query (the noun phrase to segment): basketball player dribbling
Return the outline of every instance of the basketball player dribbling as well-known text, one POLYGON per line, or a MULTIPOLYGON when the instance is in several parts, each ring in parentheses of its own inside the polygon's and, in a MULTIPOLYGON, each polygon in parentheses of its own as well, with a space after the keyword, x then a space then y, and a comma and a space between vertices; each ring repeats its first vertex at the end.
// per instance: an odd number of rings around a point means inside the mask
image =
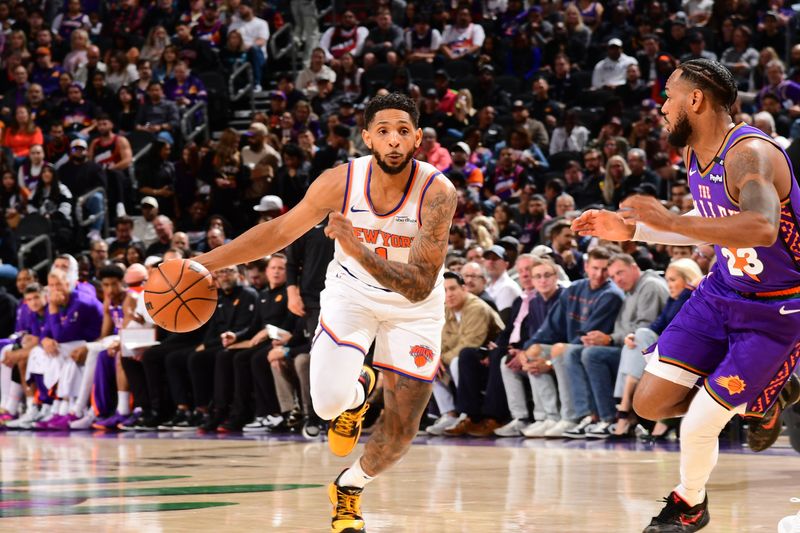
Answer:
POLYGON ((408 451, 432 391, 432 383, 439 365, 441 332, 444 322, 444 296, 442 273, 457 193, 449 181, 431 165, 411 159, 421 140, 416 104, 406 96, 394 93, 373 98, 366 107, 363 140, 373 153, 327 171, 313 182, 302 201, 286 214, 252 228, 233 241, 197 258, 210 272, 226 266, 250 262, 281 250, 327 217, 326 235, 335 240, 335 256, 328 268, 319 321, 311 352, 310 374, 312 402, 317 415, 329 422, 328 445, 336 456, 349 455, 358 441, 369 395, 376 382, 375 372, 363 363, 367 351, 375 341, 374 365, 384 370, 384 411, 380 422, 367 443, 363 454, 329 486, 329 496, 333 505, 332 532, 351 533, 366 531, 359 500, 365 484, 395 463, 408 451))
POLYGON ((680 429, 680 484, 670 493, 660 514, 653 518, 645 533, 698 531, 710 521, 705 486, 718 458, 718 435, 734 414, 752 417, 748 442, 756 452, 773 444, 780 431, 781 409, 797 401, 798 381, 792 373, 800 353, 800 193, 787 154, 770 137, 752 126, 731 123, 730 109, 737 99, 737 87, 729 71, 717 62, 701 59, 680 64, 666 83, 666 100, 662 107, 671 145, 682 147, 695 209, 686 216, 676 216, 653 197, 633 196, 622 202, 620 211, 589 210, 572 223, 579 234, 611 239, 682 245, 713 243, 718 261, 652 348, 645 372, 634 396, 634 408, 642 417, 653 420, 683 416, 680 429))

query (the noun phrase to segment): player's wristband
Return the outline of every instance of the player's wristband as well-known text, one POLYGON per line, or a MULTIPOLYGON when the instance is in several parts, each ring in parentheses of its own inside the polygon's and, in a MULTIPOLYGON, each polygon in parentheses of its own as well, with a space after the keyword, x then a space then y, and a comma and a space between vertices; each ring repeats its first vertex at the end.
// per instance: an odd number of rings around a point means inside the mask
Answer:
POLYGON ((656 230, 649 227, 642 223, 637 223, 633 237, 631 239, 632 241, 681 246, 704 244, 704 241, 695 239, 681 234, 656 230))

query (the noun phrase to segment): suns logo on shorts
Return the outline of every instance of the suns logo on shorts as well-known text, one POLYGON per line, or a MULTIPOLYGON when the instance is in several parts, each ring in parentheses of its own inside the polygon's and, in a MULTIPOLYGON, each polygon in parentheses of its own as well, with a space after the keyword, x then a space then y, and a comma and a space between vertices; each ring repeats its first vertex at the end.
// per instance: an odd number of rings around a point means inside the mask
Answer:
POLYGON ((433 361, 434 354, 433 349, 427 346, 421 345, 415 345, 410 348, 410 354, 414 360, 415 365, 419 368, 423 367, 428 363, 433 361))
POLYGON ((727 390, 730 395, 733 395, 741 393, 745 390, 746 386, 745 382, 737 375, 735 376, 723 376, 716 378, 715 382, 719 385, 727 390))

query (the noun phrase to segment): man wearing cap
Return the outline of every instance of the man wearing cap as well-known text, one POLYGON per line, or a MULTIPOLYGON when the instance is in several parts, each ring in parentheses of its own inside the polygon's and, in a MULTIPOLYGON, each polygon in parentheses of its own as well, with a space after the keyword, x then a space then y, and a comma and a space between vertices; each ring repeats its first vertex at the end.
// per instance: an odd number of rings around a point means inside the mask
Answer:
POLYGON ((423 135, 421 144, 414 156, 417 160, 428 162, 441 171, 446 169, 451 166, 452 162, 450 154, 437 140, 437 132, 432 128, 428 127, 423 129, 423 135))
POLYGON ((464 58, 477 53, 481 48, 485 39, 485 33, 482 25, 472 23, 472 15, 469 7, 460 7, 457 12, 455 23, 445 26, 442 38, 442 45, 439 52, 448 60, 464 58))
POLYGON ((500 316, 504 322, 508 321, 510 317, 510 310, 515 299, 520 296, 521 292, 519 285, 512 280, 507 271, 508 267, 506 252, 502 246, 496 244, 483 252, 484 263, 489 279, 486 290, 495 302, 497 306, 500 316))
POLYGON ((140 205, 142 216, 134 219, 133 235, 135 240, 141 241, 145 246, 149 246, 157 240, 157 237, 154 225, 154 221, 159 214, 159 205, 157 199, 151 196, 146 196, 141 199, 140 205))
POLYGON ((549 149, 549 135, 544 124, 540 121, 530 117, 530 113, 527 107, 522 100, 515 100, 512 105, 511 112, 512 110, 512 127, 520 127, 524 129, 530 134, 531 140, 543 150, 549 149))
POLYGON ((477 88, 474 92, 473 101, 473 107, 479 108, 490 105, 500 108, 504 111, 507 111, 511 105, 510 93, 496 84, 495 77, 495 70, 493 66, 489 64, 485 64, 480 67, 477 88))
MULTIPOLYGON (((104 170, 96 163, 88 159, 88 144, 82 139, 75 139, 70 144, 69 160, 57 170, 58 180, 68 188, 76 199, 97 188, 107 189, 107 183, 104 170)), ((102 215, 104 209, 103 202, 103 194, 95 191, 86 201, 83 206, 87 215, 98 215, 97 219, 89 226, 90 234, 95 231, 98 236, 103 227, 104 219, 102 215)))
POLYGON ((317 47, 313 49, 308 67, 302 70, 297 76, 295 83, 296 87, 305 93, 309 98, 317 94, 317 80, 323 78, 330 80, 333 84, 336 80, 336 74, 329 66, 325 64, 326 58, 325 50, 321 47, 317 47))
POLYGON ((246 166, 251 169, 251 174, 257 172, 257 168, 262 161, 268 156, 273 156, 276 160, 278 165, 282 165, 282 159, 280 153, 266 141, 269 131, 267 126, 260 122, 253 122, 244 134, 247 144, 241 151, 242 163, 246 166))
POLYGON ((58 89, 60 76, 63 71, 59 66, 53 64, 50 49, 43 47, 38 47, 35 52, 36 62, 31 72, 30 78, 32 83, 36 83, 42 86, 46 95, 49 96, 58 89))
POLYGON ((449 74, 444 69, 440 69, 435 72, 434 79, 434 84, 436 92, 436 97, 438 101, 436 110, 442 113, 453 113, 456 101, 458 96, 458 92, 450 88, 449 85, 451 80, 449 74))
POLYGON ((680 57, 680 62, 682 63, 694 59, 708 59, 713 61, 717 61, 717 54, 711 51, 705 49, 705 40, 701 31, 694 31, 688 35, 688 43, 689 51, 680 57))
POLYGON ((451 161, 451 165, 442 171, 447 177, 453 181, 463 180, 464 184, 472 190, 477 195, 479 195, 484 183, 484 176, 482 170, 473 164, 469 162, 471 151, 470 147, 465 142, 461 141, 454 144, 450 151, 451 161))
POLYGON ((271 195, 267 195, 262 197, 258 205, 254 206, 253 208, 259 215, 258 223, 262 223, 277 217, 283 212, 283 202, 279 196, 271 195))
POLYGON ((611 38, 607 44, 607 57, 596 64, 593 71, 591 87, 593 89, 613 88, 624 83, 625 79, 626 71, 629 65, 637 63, 636 59, 623 53, 622 48, 622 41, 617 38, 611 38))
POLYGON ((671 20, 668 27, 669 31, 667 33, 665 41, 664 51, 676 58, 685 54, 688 50, 687 34, 688 18, 684 12, 678 11, 671 20))
POLYGON ((217 3, 213 0, 209 0, 204 3, 203 12, 192 29, 192 33, 195 39, 206 42, 214 50, 220 50, 226 42, 227 28, 220 18, 217 3))

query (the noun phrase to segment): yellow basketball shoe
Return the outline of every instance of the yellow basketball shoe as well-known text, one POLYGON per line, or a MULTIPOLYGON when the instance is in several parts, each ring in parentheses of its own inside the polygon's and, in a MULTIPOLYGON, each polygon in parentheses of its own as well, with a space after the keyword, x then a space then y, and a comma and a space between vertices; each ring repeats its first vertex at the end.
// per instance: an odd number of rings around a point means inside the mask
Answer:
POLYGON ((336 480, 328 486, 328 493, 330 501, 333 506, 331 524, 331 529, 332 533, 366 533, 365 523, 360 510, 360 500, 363 489, 355 487, 341 487, 336 485, 341 475, 336 480))
POLYGON ((376 384, 376 374, 369 366, 363 365, 359 380, 365 391, 365 401, 361 406, 345 411, 337 417, 330 421, 327 435, 330 450, 337 456, 344 457, 351 453, 358 441, 361 433, 363 418, 370 405, 366 401, 376 384))

